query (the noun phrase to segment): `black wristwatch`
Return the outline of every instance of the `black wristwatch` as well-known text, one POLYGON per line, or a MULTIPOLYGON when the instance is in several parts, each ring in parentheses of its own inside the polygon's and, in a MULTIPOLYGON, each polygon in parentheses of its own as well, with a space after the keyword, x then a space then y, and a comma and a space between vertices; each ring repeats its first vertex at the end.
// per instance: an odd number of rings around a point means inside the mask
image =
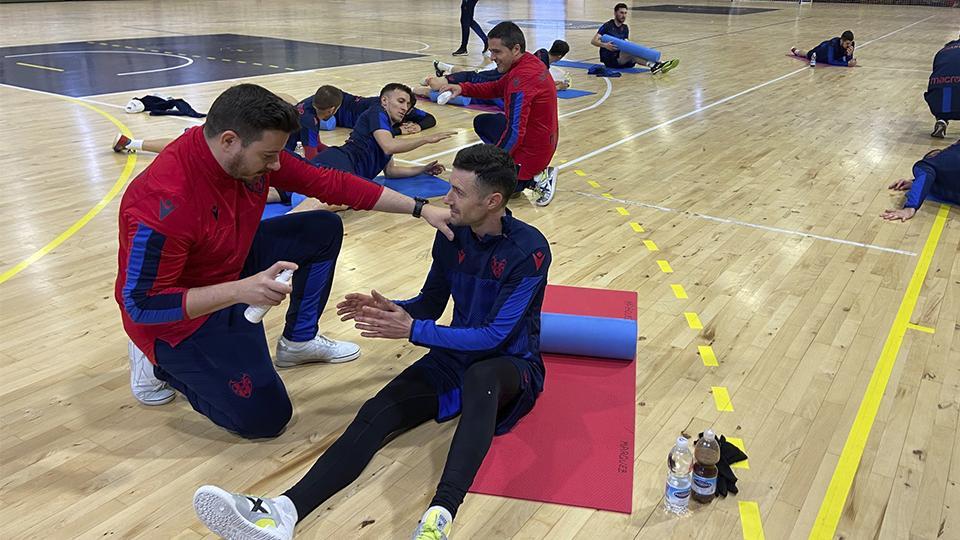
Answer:
POLYGON ((416 218, 420 218, 423 206, 429 202, 426 198, 415 197, 415 206, 413 211, 412 216, 416 218))

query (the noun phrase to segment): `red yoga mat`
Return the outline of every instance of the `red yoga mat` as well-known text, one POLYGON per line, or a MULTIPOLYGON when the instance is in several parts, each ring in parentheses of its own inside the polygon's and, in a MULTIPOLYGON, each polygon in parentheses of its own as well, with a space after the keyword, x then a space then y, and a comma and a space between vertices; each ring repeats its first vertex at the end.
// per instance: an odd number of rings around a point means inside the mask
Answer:
MULTIPOLYGON (((632 513, 632 495, 634 463, 635 399, 636 390, 635 360, 628 362, 587 357, 543 354, 546 372, 545 387, 534 408, 511 432, 495 439, 471 488, 471 492, 628 513, 632 513)), ((543 305, 544 312, 603 317, 637 319, 637 294, 633 292, 558 286, 548 286, 543 305)))

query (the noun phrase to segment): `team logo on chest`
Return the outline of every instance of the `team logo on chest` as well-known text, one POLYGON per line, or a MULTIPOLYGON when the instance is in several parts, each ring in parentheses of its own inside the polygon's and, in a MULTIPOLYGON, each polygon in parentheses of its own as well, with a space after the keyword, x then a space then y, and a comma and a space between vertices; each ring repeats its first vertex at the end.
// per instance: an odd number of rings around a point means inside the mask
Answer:
POLYGON ((538 270, 540 269, 545 257, 544 253, 542 251, 538 251, 532 255, 533 257, 536 268, 538 270))
POLYGON ((260 176, 255 182, 249 184, 245 182, 243 183, 246 188, 250 191, 254 193, 260 194, 264 192, 266 185, 266 181, 264 176, 260 176))
POLYGON ((461 248, 458 252, 458 263, 461 264, 464 262, 465 258, 465 251, 461 248))
POLYGON ((506 258, 498 260, 495 255, 491 257, 491 270, 494 277, 498 279, 501 277, 504 270, 507 262, 506 258))

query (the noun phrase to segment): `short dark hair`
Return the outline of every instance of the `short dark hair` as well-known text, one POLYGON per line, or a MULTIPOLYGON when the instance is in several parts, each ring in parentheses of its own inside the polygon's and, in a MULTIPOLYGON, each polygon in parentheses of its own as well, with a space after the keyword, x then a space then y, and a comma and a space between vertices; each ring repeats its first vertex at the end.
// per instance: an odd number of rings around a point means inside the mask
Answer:
POLYGON ((628 6, 624 3, 619 3, 614 6, 614 12, 618 11, 621 9, 628 9, 628 6))
POLYGON ((488 38, 498 38, 507 49, 511 49, 518 44, 523 53, 526 49, 525 37, 521 29, 514 23, 510 21, 502 21, 487 33, 488 38))
POLYGON ((341 105, 343 97, 343 93, 339 88, 329 85, 325 85, 319 87, 315 93, 313 99, 313 105, 315 109, 327 109, 331 107, 337 107, 341 105))
POLYGON ((841 40, 845 40, 854 41, 854 35, 852 31, 850 30, 845 30, 841 35, 841 40))
POLYGON ((389 83, 382 88, 379 95, 382 97, 388 93, 397 90, 405 92, 409 97, 411 102, 415 100, 413 92, 410 87, 401 83, 389 83))
POLYGON ((477 183, 487 194, 500 193, 503 197, 502 207, 506 205, 511 195, 515 192, 517 184, 517 172, 514 160, 506 151, 496 145, 479 143, 460 150, 454 158, 453 167, 459 169, 475 173, 477 183))
POLYGON ((570 48, 567 42, 563 40, 555 40, 552 45, 549 51, 549 54, 555 56, 562 57, 569 53, 570 48))
POLYGON ((206 137, 213 138, 228 130, 237 133, 244 146, 260 140, 264 131, 273 130, 289 133, 299 129, 299 116, 295 107, 261 86, 253 84, 241 84, 229 88, 217 97, 208 112, 203 129, 206 137))

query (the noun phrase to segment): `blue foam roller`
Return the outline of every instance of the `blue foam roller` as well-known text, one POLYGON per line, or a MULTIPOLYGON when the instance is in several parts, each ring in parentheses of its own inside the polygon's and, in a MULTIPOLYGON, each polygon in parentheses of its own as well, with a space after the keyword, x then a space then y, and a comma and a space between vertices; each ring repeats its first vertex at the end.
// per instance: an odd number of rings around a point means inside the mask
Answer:
POLYGON ((333 131, 336 127, 336 120, 335 116, 331 116, 328 120, 318 120, 318 129, 326 131, 333 131))
POLYGON ((653 49, 647 48, 635 43, 604 34, 601 38, 601 42, 612 43, 620 50, 632 56, 655 62, 660 62, 661 53, 653 49))
POLYGON ((541 313, 540 350, 543 352, 617 359, 630 361, 636 357, 637 331, 637 320, 548 313, 541 313))

